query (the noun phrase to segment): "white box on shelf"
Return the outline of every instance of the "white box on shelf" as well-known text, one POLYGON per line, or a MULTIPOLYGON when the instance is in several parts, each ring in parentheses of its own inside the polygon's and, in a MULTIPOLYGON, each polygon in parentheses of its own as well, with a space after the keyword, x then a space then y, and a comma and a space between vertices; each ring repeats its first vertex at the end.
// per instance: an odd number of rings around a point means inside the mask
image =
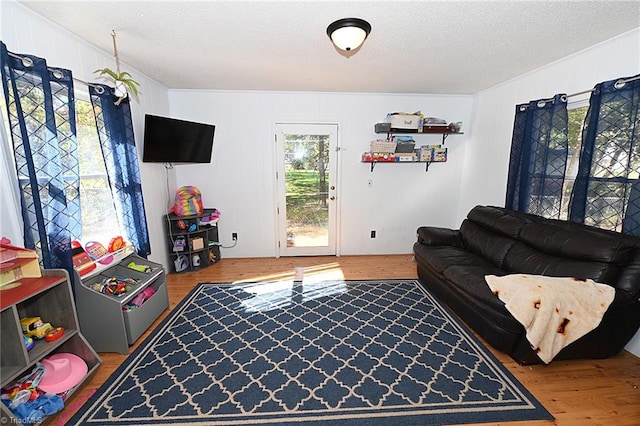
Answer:
POLYGON ((421 124, 421 119, 420 115, 408 114, 389 114, 386 118, 386 122, 390 124, 392 129, 407 129, 416 130, 420 128, 421 124))

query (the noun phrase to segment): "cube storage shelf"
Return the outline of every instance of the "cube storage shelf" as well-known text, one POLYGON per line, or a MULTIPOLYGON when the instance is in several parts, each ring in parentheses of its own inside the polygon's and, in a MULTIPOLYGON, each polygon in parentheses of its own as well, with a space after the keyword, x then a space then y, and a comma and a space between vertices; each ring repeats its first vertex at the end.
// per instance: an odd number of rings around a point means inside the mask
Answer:
MULTIPOLYGON (((66 398, 76 391, 97 369, 103 361, 81 333, 68 273, 61 269, 42 270, 42 278, 20 278, 18 287, 2 290, 0 321, 0 386, 4 388, 11 385, 16 380, 29 374, 38 362, 47 357, 56 353, 72 353, 83 359, 87 363, 88 371, 82 381, 66 393, 66 398), (64 327, 65 332, 62 337, 51 342, 42 339, 38 340, 34 339, 35 346, 28 352, 24 344, 20 319, 26 317, 37 317, 55 327, 64 327)), ((0 412, 2 424, 19 424, 20 420, 15 418, 4 403, 0 403, 0 412)))
POLYGON ((81 330, 97 352, 118 352, 124 354, 129 353, 129 348, 169 306, 168 294, 165 273, 163 266, 140 257, 135 254, 129 254, 119 261, 115 261, 107 267, 102 265, 82 277, 76 272, 76 295, 77 307, 81 330), (94 284, 98 286, 113 277, 120 278, 130 278, 137 281, 122 295, 106 294, 91 288, 94 284), (156 291, 139 306, 129 310, 127 305, 149 286, 156 291), (137 265, 145 265, 150 268, 149 272, 141 272, 128 267, 131 262, 137 265))
POLYGON ((202 214, 187 216, 178 216, 173 213, 165 215, 169 252, 169 262, 173 272, 186 272, 198 270, 209 266, 219 261, 221 257, 218 228, 218 219, 208 220, 217 209, 204 209, 202 214))

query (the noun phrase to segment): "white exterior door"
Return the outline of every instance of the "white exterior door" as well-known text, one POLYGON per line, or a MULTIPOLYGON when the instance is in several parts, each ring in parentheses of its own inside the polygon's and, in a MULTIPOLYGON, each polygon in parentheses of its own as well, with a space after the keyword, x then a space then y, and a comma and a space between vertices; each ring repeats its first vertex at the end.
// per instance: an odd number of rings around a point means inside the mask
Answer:
POLYGON ((338 143, 337 138, 338 125, 334 124, 276 124, 277 170, 278 255, 283 256, 324 255, 336 255, 337 184, 336 180, 338 143))

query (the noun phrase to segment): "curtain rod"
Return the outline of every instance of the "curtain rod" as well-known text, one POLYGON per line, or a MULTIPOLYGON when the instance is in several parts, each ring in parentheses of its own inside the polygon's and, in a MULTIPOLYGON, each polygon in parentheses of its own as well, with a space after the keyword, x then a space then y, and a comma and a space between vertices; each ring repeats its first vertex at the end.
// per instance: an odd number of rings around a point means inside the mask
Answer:
MULTIPOLYGON (((7 51, 8 55, 23 62, 24 66, 31 66, 33 65, 33 61, 29 57, 25 57, 15 54, 11 52, 7 51)), ((103 89, 102 86, 90 83, 75 77, 73 77, 73 80, 83 84, 87 86, 90 86, 96 89, 103 89)), ((54 71, 56 70, 48 67, 46 68, 50 71, 54 71)))
MULTIPOLYGON (((619 79, 614 85, 615 88, 620 88, 625 85, 624 84, 640 79, 640 76, 630 78, 626 79, 619 79)), ((566 94, 566 98, 568 98, 584 94, 593 92, 596 88, 592 89, 589 89, 577 92, 567 95, 566 94)), ((554 98, 549 98, 551 99, 544 99, 538 102, 549 102, 554 100, 554 98)))

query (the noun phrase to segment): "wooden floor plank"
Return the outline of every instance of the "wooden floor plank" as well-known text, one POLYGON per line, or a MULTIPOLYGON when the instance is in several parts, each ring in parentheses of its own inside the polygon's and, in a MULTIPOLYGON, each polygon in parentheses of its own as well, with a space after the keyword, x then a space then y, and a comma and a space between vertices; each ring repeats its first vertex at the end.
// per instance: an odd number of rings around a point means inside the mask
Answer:
MULTIPOLYGON (((555 421, 534 421, 510 423, 519 425, 544 425, 555 424, 564 426, 583 425, 640 425, 640 359, 625 351, 613 358, 602 360, 578 360, 553 362, 548 365, 522 366, 513 361, 509 356, 488 347, 508 369, 555 417, 555 421)), ((411 255, 382 256, 300 257, 223 259, 213 266, 194 272, 167 275, 171 310, 175 307, 196 284, 202 282, 246 282, 293 278, 296 266, 304 268, 305 276, 340 277, 346 279, 390 279, 417 278, 415 262, 411 255)), ((61 419, 69 417, 69 408, 78 408, 74 401, 85 393, 98 388, 125 359, 126 355, 111 353, 100 353, 104 363, 87 383, 66 405, 68 410, 50 418, 47 423, 57 425, 61 419)), ((166 311, 136 343, 131 349, 132 351, 170 311, 166 311)))

